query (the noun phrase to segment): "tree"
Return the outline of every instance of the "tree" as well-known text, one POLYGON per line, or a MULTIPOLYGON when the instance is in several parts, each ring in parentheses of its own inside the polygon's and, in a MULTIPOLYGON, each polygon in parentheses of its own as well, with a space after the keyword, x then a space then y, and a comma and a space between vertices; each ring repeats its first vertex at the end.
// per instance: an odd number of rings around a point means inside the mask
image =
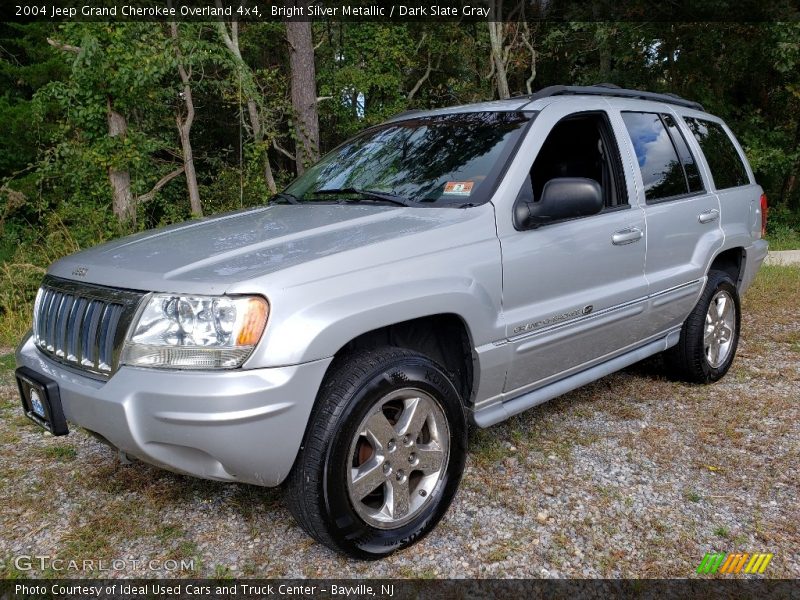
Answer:
MULTIPOLYGON (((174 58, 158 26, 152 23, 125 23, 112 28, 99 23, 71 23, 62 28, 63 39, 48 38, 47 42, 66 56, 71 56, 71 69, 68 80, 45 86, 36 95, 40 98, 51 98, 61 104, 63 111, 59 117, 62 123, 50 160, 55 162, 52 172, 58 173, 62 191, 72 177, 72 190, 80 198, 90 194, 96 197, 102 193, 93 175, 99 169, 105 170, 111 193, 113 214, 124 224, 135 223, 137 203, 151 198, 170 181, 184 171, 168 164, 169 172, 163 173, 163 160, 153 160, 159 152, 169 147, 168 141, 158 134, 148 134, 140 128, 131 129, 128 115, 140 111, 142 98, 154 100, 163 94, 163 80, 174 58), (145 179, 158 179, 146 192, 137 193, 145 179), (132 177, 132 168, 137 169, 138 178, 132 177), (67 160, 75 166, 64 167, 67 160)), ((159 119, 159 115, 146 112, 139 116, 142 124, 149 128, 149 121, 159 119)))
MULTIPOLYGON (((497 15, 498 21, 487 21, 490 43, 490 69, 489 78, 494 78, 498 97, 503 99, 511 97, 511 87, 509 83, 509 71, 514 69, 518 65, 529 64, 529 74, 525 80, 525 89, 528 94, 532 93, 532 86, 537 74, 537 52, 531 26, 526 18, 524 2, 515 2, 512 9, 508 14, 504 14, 503 0, 490 0, 490 7, 493 15, 497 15), (507 21, 498 20, 505 16, 507 21)), ((524 69, 520 69, 520 75, 524 73, 524 69)))
POLYGON ((504 22, 351 22, 326 19, 312 22, 185 22, 174 26, 149 22, 0 23, 0 257, 32 231, 46 230, 57 217, 86 244, 127 228, 156 226, 184 219, 200 208, 209 213, 258 203, 327 150, 361 130, 407 109, 434 108, 529 92, 553 84, 591 84, 604 81, 628 87, 675 93, 698 101, 726 120, 744 147, 757 178, 770 197, 772 225, 800 228, 800 25, 790 22, 663 23, 596 21, 595 5, 566 14, 558 1, 520 3, 514 0, 492 0, 495 16, 502 14, 504 22), (578 21, 538 20, 542 13, 589 17, 578 21), (101 236, 90 234, 86 221, 107 219, 101 236), (173 185, 186 172, 186 184, 173 185))
MULTIPOLYGON (((291 97, 294 116, 296 170, 298 175, 303 173, 307 164, 315 162, 319 156, 319 120, 317 106, 317 93, 315 59, 311 23, 307 21, 286 21, 286 36, 288 45, 291 87, 291 97)), ((306 12, 311 3, 309 0, 286 0, 286 7, 304 7, 306 12)))
MULTIPOLYGON (((136 212, 136 207, 131 189, 131 182, 130 173, 127 168, 119 168, 111 163, 108 167, 108 174, 113 193, 112 209, 114 213, 121 222, 131 222, 135 220, 136 212)), ((110 139, 118 138, 124 143, 127 136, 127 119, 115 109, 113 96, 108 95, 106 99, 107 111, 108 133, 110 139)))
POLYGON ((510 94, 506 68, 507 65, 509 48, 505 46, 505 36, 506 24, 501 20, 499 20, 502 15, 503 5, 503 0, 490 0, 491 14, 498 15, 498 20, 487 21, 490 40, 490 51, 491 69, 490 76, 493 75, 495 79, 497 92, 500 99, 510 98, 510 94))
MULTIPOLYGON (((237 21, 232 21, 229 29, 225 22, 220 20, 217 24, 219 33, 226 47, 234 58, 238 74, 247 91, 247 112, 254 141, 257 146, 263 146, 265 139, 265 129, 263 125, 258 104, 256 100, 254 77, 252 71, 243 60, 239 44, 239 25, 237 21)), ((274 194, 277 189, 266 147, 261 150, 262 155, 264 175, 269 191, 274 194)), ((218 1, 218 6, 222 4, 218 1)))
POLYGON ((182 83, 182 89, 181 96, 185 106, 185 111, 178 110, 175 117, 181 143, 184 166, 183 171, 185 173, 190 200, 191 211, 194 215, 202 216, 202 208, 197 181, 190 135, 195 116, 195 109, 192 94, 191 78, 192 72, 191 66, 186 66, 181 48, 177 23, 173 21, 170 24, 170 30, 173 41, 178 72, 182 83))

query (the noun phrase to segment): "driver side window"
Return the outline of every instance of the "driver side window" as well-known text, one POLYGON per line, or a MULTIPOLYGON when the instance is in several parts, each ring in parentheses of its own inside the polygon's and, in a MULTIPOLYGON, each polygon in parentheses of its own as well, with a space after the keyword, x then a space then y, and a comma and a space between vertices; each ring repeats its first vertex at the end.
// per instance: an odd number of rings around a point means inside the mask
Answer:
POLYGON ((627 191, 619 152, 608 117, 604 112, 588 112, 568 116, 556 124, 550 132, 537 156, 530 173, 532 199, 535 204, 541 199, 543 189, 549 180, 558 178, 575 177, 592 179, 599 184, 602 192, 604 210, 628 207, 627 191))

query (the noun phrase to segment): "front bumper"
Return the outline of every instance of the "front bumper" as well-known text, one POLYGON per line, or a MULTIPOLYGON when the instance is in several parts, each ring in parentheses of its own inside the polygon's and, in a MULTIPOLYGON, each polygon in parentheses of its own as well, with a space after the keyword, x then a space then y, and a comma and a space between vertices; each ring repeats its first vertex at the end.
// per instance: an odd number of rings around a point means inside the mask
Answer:
POLYGON ((208 372, 148 369, 122 366, 108 381, 99 381, 49 360, 35 348, 29 334, 15 353, 18 366, 26 366, 58 383, 66 420, 105 438, 112 445, 140 460, 174 471, 208 479, 243 482, 266 486, 279 485, 288 474, 299 450, 315 398, 331 358, 286 367, 208 372))

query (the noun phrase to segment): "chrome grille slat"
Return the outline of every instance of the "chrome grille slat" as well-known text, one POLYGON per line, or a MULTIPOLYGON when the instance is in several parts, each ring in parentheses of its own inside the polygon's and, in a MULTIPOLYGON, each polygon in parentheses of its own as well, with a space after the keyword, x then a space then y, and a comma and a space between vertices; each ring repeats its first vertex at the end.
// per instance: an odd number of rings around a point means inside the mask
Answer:
POLYGON ((126 331, 144 294, 140 292, 108 288, 46 276, 39 293, 34 316, 34 340, 38 349, 58 361, 106 378, 115 371, 126 331))
POLYGON ((45 339, 47 340, 47 349, 52 352, 55 352, 55 342, 54 338, 55 326, 62 294, 59 292, 54 292, 49 309, 50 312, 46 315, 47 326, 45 339))
POLYGON ((49 314, 49 307, 52 302, 52 298, 55 293, 51 290, 47 290, 47 288, 44 292, 44 297, 43 301, 39 320, 42 328, 42 335, 46 334, 47 315, 49 314))
POLYGON ((87 318, 86 327, 84 337, 82 364, 86 366, 94 366, 97 361, 97 333, 99 321, 104 308, 102 302, 93 299, 91 306, 91 311, 87 318))
POLYGON ((41 304, 41 300, 44 292, 40 288, 37 293, 34 304, 33 317, 33 330, 38 332, 38 318, 40 310, 41 304))
POLYGON ((62 357, 66 356, 66 346, 67 322, 74 299, 73 296, 64 294, 62 298, 58 311, 58 315, 56 319, 56 326, 54 334, 54 338, 55 352, 57 356, 62 357))
POLYGON ((46 316, 50 314, 49 307, 52 302, 52 298, 55 293, 51 290, 44 289, 44 299, 42 303, 42 308, 39 321, 41 329, 40 334, 41 341, 43 344, 47 333, 47 326, 48 320, 46 316))
POLYGON ((67 360, 73 362, 80 362, 79 334, 86 308, 88 304, 87 300, 83 298, 77 298, 72 309, 68 326, 67 360))
POLYGON ((117 330, 118 325, 122 312, 122 307, 115 304, 110 304, 107 309, 106 319, 103 327, 100 345, 101 353, 100 352, 101 359, 100 368, 104 370, 108 369, 110 372, 113 361, 113 345, 114 337, 113 333, 117 330))
POLYGON ((97 320, 97 330, 94 338, 94 359, 97 366, 100 370, 110 370, 109 366, 104 364, 103 360, 102 349, 105 339, 107 323, 111 310, 111 305, 104 305, 99 313, 99 316, 97 320))

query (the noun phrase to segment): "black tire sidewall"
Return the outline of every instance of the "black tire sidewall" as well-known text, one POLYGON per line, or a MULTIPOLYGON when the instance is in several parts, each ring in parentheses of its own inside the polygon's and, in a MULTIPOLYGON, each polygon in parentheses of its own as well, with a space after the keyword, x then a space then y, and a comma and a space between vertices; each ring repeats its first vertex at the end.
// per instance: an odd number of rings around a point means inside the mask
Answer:
POLYGON ((740 335, 741 319, 741 310, 738 292, 733 282, 727 274, 722 272, 712 272, 709 277, 709 283, 706 288, 701 306, 702 307, 703 325, 713 297, 720 291, 725 291, 733 300, 735 308, 735 330, 730 351, 724 363, 715 368, 710 365, 705 354, 704 337, 704 327, 700 327, 694 334, 693 346, 692 350, 695 354, 695 358, 699 363, 704 379, 709 382, 717 381, 725 375, 731 366, 736 354, 740 335))
POLYGON ((379 558, 419 540, 433 528, 445 513, 457 489, 464 466, 466 450, 466 423, 459 396, 449 378, 431 361, 423 357, 408 357, 400 359, 363 379, 352 395, 340 415, 325 456, 323 482, 323 507, 324 517, 337 544, 348 554, 365 558, 379 558), (346 485, 350 458, 349 451, 358 426, 373 407, 376 402, 392 391, 408 387, 417 388, 427 393, 438 402, 446 417, 450 434, 448 463, 443 477, 433 492, 436 496, 415 518, 398 529, 384 530, 367 525, 357 514, 351 504, 346 485))

